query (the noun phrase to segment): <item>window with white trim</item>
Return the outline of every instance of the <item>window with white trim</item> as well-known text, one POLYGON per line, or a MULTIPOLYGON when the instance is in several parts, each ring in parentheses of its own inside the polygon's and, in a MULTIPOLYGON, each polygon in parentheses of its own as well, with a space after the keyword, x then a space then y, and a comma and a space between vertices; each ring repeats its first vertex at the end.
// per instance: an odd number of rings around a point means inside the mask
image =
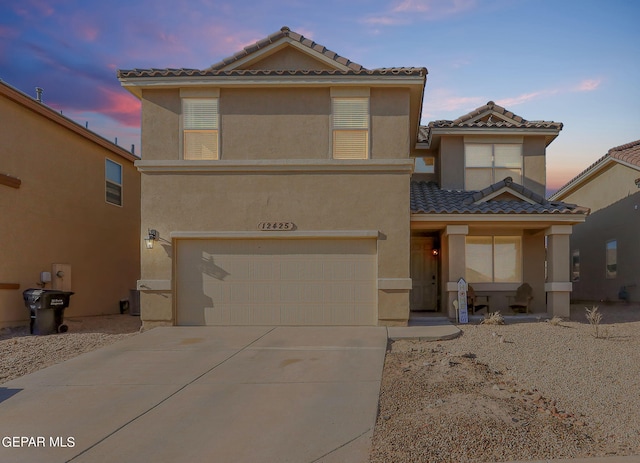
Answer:
POLYGON ((470 283, 492 282, 497 283, 522 283, 522 238, 518 236, 467 236, 465 249, 466 269, 466 280, 470 283))
POLYGON ((367 159, 369 156, 369 126, 370 122, 369 103, 369 97, 332 97, 332 104, 333 126, 333 138, 332 142, 334 159, 367 159))
POLYGON ((612 279, 617 277, 617 240, 611 240, 606 242, 606 250, 605 259, 606 265, 605 274, 607 279, 612 279))
POLYGON ((183 98, 182 103, 183 125, 183 159, 188 160, 214 160, 219 159, 219 98, 183 98))
POLYGON ((122 173, 122 165, 108 159, 106 159, 105 166, 105 198, 108 203, 120 206, 122 206, 122 188, 123 184, 122 173))
POLYGON ((515 183, 522 184, 522 173, 523 167, 522 144, 512 143, 465 143, 465 190, 480 190, 500 181, 507 177, 511 177, 515 183))

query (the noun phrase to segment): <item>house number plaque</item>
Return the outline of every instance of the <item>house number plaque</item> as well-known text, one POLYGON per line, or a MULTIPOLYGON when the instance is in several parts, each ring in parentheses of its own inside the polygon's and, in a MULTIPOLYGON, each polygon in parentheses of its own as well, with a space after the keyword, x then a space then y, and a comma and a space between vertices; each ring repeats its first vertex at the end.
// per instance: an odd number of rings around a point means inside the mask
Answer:
POLYGON ((291 231, 295 229, 295 224, 291 222, 261 222, 257 225, 258 230, 265 231, 291 231))

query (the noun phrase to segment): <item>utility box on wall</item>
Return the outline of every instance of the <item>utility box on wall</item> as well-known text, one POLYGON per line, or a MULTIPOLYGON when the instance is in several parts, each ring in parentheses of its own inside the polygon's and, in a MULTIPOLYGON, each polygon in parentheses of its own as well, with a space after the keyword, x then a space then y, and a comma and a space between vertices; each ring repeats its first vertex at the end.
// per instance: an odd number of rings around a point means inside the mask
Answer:
POLYGON ((56 290, 65 291, 71 291, 71 264, 52 264, 52 288, 56 290))

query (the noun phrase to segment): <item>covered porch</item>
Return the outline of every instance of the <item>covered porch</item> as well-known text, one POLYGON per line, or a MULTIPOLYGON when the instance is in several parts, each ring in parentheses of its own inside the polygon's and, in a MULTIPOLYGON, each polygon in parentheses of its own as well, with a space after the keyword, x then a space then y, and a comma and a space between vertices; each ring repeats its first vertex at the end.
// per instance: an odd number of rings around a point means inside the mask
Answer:
POLYGON ((478 192, 440 190, 436 185, 422 182, 412 185, 411 244, 411 310, 413 314, 426 310, 455 320, 456 314, 453 301, 458 299, 458 282, 462 277, 474 289, 478 314, 498 311, 505 316, 520 313, 522 307, 513 307, 518 288, 525 283, 531 286, 531 297, 524 313, 531 315, 569 317, 571 288, 569 240, 573 225, 584 221, 589 210, 573 205, 548 202, 541 197, 519 194, 515 197, 504 196, 513 184, 502 185, 501 199, 483 201, 478 192))

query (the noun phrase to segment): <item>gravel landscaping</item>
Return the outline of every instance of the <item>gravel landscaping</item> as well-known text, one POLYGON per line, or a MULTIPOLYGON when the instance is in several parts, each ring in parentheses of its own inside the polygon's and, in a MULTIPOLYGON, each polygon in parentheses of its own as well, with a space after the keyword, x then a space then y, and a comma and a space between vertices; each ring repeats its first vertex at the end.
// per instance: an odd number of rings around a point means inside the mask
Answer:
POLYGON ((0 329, 0 384, 46 367, 69 359, 81 354, 115 342, 138 333, 141 325, 140 318, 125 314, 87 317, 64 317, 64 323, 69 326, 69 331, 65 333, 43 336, 30 336, 28 326, 22 327, 0 329))
POLYGON ((586 322, 584 305, 572 311, 571 321, 555 322, 509 323, 505 325, 461 325, 462 335, 454 340, 437 342, 399 341, 391 343, 386 358, 378 414, 370 462, 484 462, 617 455, 640 455, 640 306, 600 306, 603 317, 598 338, 594 337, 593 327, 586 322))

